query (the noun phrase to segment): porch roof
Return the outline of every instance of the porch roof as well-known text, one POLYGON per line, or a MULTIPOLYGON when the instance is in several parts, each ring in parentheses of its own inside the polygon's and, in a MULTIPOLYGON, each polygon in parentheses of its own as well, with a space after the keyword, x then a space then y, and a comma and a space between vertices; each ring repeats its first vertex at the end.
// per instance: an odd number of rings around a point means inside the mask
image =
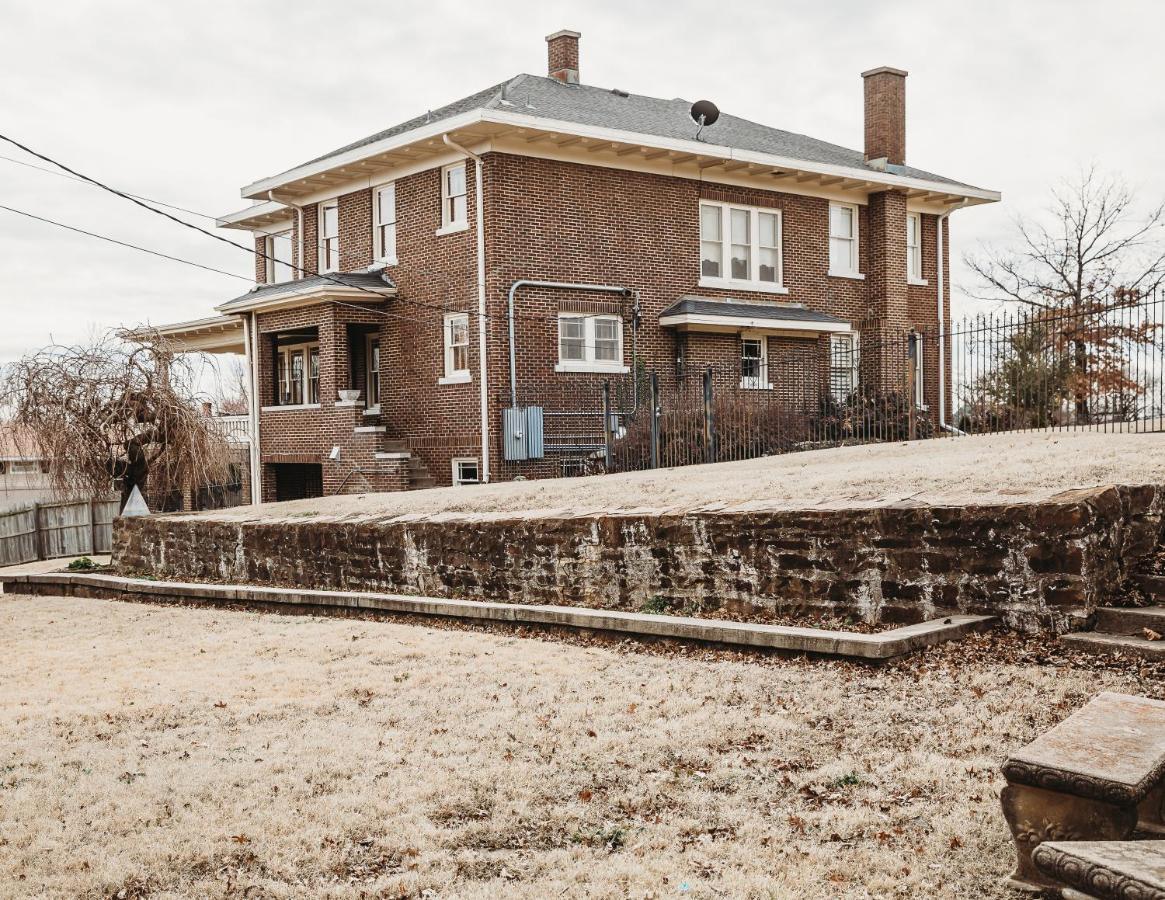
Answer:
POLYGON ((396 297, 396 286, 390 277, 382 272, 359 271, 348 273, 332 273, 324 275, 314 275, 291 281, 266 285, 257 285, 247 293, 219 305, 216 310, 221 313, 240 313, 255 310, 293 306, 324 299, 330 296, 340 296, 350 300, 375 302, 396 297))
POLYGON ((660 326, 692 331, 733 332, 747 330, 780 332, 819 333, 847 333, 854 330, 850 321, 832 315, 811 310, 800 305, 730 299, 723 299, 686 295, 660 313, 660 326))
POLYGON ((199 351, 209 353, 244 353, 243 327, 241 318, 229 314, 176 323, 132 329, 128 334, 139 337, 155 333, 163 338, 176 349, 186 351, 199 351))

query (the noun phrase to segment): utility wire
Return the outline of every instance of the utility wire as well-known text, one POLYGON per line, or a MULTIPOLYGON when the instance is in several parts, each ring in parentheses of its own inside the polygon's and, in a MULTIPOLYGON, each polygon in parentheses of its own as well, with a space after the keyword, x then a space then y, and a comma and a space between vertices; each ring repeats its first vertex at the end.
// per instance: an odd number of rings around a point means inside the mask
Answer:
MULTIPOLYGON (((50 175, 88 184, 85 180, 65 173, 56 171, 7 156, 0 155, 1 160, 32 169, 50 175)), ((129 194, 131 197, 161 206, 217 222, 217 217, 187 209, 183 207, 155 200, 141 195, 129 194)))
POLYGON ((250 282, 249 278, 237 274, 166 254, 107 236, 72 226, 4 205, 0 204, 0 209, 77 233, 169 260, 208 271, 250 282))

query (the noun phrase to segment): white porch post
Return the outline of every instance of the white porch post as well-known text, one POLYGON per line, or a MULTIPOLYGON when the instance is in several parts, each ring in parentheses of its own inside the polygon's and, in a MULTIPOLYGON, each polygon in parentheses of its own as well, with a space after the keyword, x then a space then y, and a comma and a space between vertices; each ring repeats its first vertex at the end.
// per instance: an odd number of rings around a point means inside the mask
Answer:
POLYGON ((243 320, 245 362, 248 374, 249 457, 251 500, 253 505, 262 504, 262 487, 259 420, 259 350, 255 314, 252 312, 244 315, 243 320))

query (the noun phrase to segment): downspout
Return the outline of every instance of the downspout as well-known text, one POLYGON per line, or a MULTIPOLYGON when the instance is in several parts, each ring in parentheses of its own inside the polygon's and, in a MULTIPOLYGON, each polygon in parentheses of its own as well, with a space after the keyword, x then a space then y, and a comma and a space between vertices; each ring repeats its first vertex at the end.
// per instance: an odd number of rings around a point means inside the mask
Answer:
POLYGON ((968 205, 969 201, 965 200, 952 206, 938 217, 936 231, 936 270, 938 326, 939 425, 941 430, 958 435, 965 435, 965 432, 946 422, 946 341, 944 298, 945 289, 944 280, 944 253, 943 226, 951 213, 968 205))
POLYGON ((445 144, 475 161, 475 195, 478 312, 481 451, 481 482, 488 483, 490 479, 489 433, 487 367, 486 287, 483 182, 483 165, 481 157, 454 142, 446 132, 442 137, 445 144))
MULTIPOLYGON (((620 286, 600 285, 532 280, 518 280, 511 284, 508 294, 508 309, 509 363, 511 407, 517 407, 516 349, 515 344, 515 295, 521 287, 539 287, 544 288, 616 293, 628 298, 634 294, 630 289, 620 286)), ((633 353, 637 351, 638 305, 637 303, 633 323, 633 353)))
POLYGON ((256 313, 252 312, 245 314, 243 323, 249 382, 250 448, 250 474, 252 505, 262 504, 261 454, 260 449, 259 380, 259 351, 256 313))

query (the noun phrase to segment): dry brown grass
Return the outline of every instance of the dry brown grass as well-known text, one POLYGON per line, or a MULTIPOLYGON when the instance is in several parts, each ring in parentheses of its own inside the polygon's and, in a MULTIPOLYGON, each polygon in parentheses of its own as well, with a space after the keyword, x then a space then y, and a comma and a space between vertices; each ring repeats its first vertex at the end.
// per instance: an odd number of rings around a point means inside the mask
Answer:
POLYGON ((1134 673, 1039 666, 1020 639, 978 639, 886 667, 563 640, 396 623, 160 607, 103 601, 4 596, 0 603, 0 895, 63 897, 555 897, 993 897, 1010 863, 1010 844, 997 802, 1002 757, 1104 688, 1159 693, 1161 685, 1134 673))

